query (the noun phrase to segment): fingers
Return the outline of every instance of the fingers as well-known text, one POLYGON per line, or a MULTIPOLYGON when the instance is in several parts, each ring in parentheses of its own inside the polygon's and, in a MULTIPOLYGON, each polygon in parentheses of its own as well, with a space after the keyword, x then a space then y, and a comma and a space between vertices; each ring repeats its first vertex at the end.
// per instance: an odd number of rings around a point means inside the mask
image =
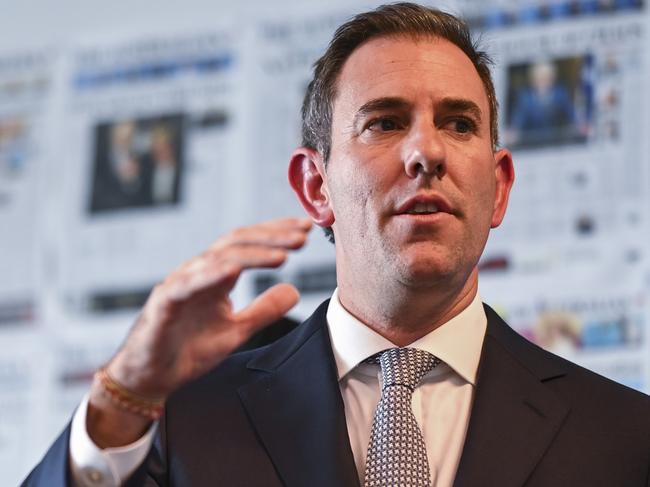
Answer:
MULTIPOLYGON (((142 318, 128 341, 136 353, 129 355, 146 370, 167 368, 170 379, 155 386, 162 390, 171 390, 218 362, 260 328, 280 318, 297 303, 299 296, 295 288, 287 284, 280 284, 270 288, 239 313, 234 314, 228 296, 242 271, 253 268, 275 268, 286 261, 289 251, 303 246, 312 223, 307 219, 288 218, 234 230, 218 241, 205 252, 182 265, 155 288, 141 314, 142 318), (139 348, 147 353, 138 353, 139 348)), ((154 374, 155 377, 167 377, 167 374, 154 374)), ((146 379, 153 377, 150 373, 146 379)))
POLYGON ((213 297, 225 297, 233 288, 242 271, 255 268, 275 268, 283 264, 287 258, 288 251, 303 247, 312 224, 308 218, 282 218, 234 230, 218 240, 204 253, 186 262, 179 268, 167 276, 157 291, 157 302, 172 307, 208 290, 213 297))
POLYGON ((232 231, 215 242, 208 250, 208 252, 217 252, 231 246, 260 245, 290 249, 296 249, 302 247, 306 241, 308 233, 312 226, 311 220, 304 218, 286 218, 266 222, 252 226, 239 228, 232 231))
POLYGON ((244 270, 254 268, 272 268, 280 266, 287 259, 287 250, 293 250, 302 247, 306 241, 308 233, 312 225, 308 218, 283 218, 234 230, 218 240, 204 253, 186 262, 177 270, 169 275, 163 283, 165 287, 173 288, 171 294, 177 299, 181 299, 208 287, 223 285, 223 292, 230 292, 240 273, 244 270))
POLYGON ((288 284, 282 283, 272 287, 256 298, 251 304, 236 315, 237 320, 243 323, 253 333, 266 325, 283 317, 299 300, 299 293, 295 287, 288 284))
POLYGON ((205 254, 190 261, 177 272, 169 276, 166 284, 171 299, 181 301, 197 293, 212 288, 219 294, 225 295, 231 291, 242 271, 254 268, 276 268, 284 263, 288 255, 286 250, 261 246, 249 246, 225 250, 220 254, 205 254))
POLYGON ((298 291, 292 286, 288 284, 279 284, 269 289, 253 301, 248 307, 231 317, 230 323, 225 327, 217 327, 212 329, 214 333, 203 335, 195 350, 191 361, 192 365, 191 375, 195 377, 210 369, 223 360, 226 356, 246 342, 255 332, 285 315, 297 302, 299 297, 298 291))
POLYGON ((305 230, 309 230, 312 226, 312 220, 307 217, 287 217, 285 218, 281 218, 270 220, 265 221, 253 226, 259 226, 273 228, 300 228, 305 230))

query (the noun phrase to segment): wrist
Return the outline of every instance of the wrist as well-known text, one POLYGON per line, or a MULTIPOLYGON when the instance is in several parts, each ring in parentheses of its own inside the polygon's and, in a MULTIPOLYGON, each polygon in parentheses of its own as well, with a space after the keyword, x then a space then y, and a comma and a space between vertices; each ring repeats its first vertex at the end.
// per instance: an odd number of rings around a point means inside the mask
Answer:
POLYGON ((107 396, 101 385, 94 381, 90 391, 86 419, 86 430, 92 441, 100 448, 119 447, 128 445, 140 439, 150 427, 153 421, 151 419, 120 407, 107 396))
POLYGON ((114 378, 108 370, 108 367, 102 367, 95 373, 93 382, 99 391, 118 408, 141 416, 151 420, 155 420, 159 419, 163 411, 165 401, 165 397, 156 397, 143 395, 130 389, 114 378))

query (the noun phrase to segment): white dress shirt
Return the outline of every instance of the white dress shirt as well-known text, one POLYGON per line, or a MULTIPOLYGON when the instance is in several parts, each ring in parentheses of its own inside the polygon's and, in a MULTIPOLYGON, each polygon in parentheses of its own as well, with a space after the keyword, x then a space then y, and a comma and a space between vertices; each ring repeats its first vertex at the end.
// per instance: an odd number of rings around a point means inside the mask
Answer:
MULTIPOLYGON (((466 434, 476 381, 476 376, 487 320, 478 294, 470 305, 458 315, 432 332, 408 346, 425 350, 444 361, 425 376, 413 394, 413 411, 424 437, 434 487, 451 487, 456 473, 466 434)), ((362 363, 366 358, 395 345, 363 324, 342 307, 335 290, 328 308, 327 321, 338 373, 339 385, 344 403, 347 428, 360 481, 363 486, 365 461, 375 409, 381 396, 381 372, 379 366, 362 363)), ((70 455, 73 482, 78 487, 118 487, 144 461, 153 440, 156 423, 143 437, 133 444, 118 448, 99 449, 92 441, 86 431, 87 396, 76 412, 71 426, 70 455)))
MULTIPOLYGON (((414 415, 423 433, 434 487, 452 487, 465 439, 475 387, 477 370, 487 323, 487 319, 478 294, 470 305, 454 318, 408 346, 427 351, 444 361, 426 375, 414 392, 412 402, 414 415)), ((381 397, 381 371, 379 366, 362 363, 366 358, 395 345, 363 324, 342 307, 335 290, 327 312, 327 320, 338 373, 339 384, 345 408, 346 422, 352 450, 360 481, 363 486, 366 456, 375 409, 381 397)))
POLYGON ((72 422, 70 440, 70 461, 72 482, 75 487, 118 487, 132 474, 148 455, 158 423, 153 424, 143 437, 131 444, 122 447, 101 449, 94 443, 87 433, 86 422, 88 395, 86 395, 74 415, 72 422))

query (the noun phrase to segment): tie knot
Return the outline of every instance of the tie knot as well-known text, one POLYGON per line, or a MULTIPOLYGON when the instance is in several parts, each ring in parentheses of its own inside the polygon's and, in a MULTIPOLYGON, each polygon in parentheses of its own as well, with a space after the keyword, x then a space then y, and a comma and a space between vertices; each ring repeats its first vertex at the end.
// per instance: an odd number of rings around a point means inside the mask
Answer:
POLYGON ((393 348, 384 351, 374 357, 372 361, 381 365, 383 380, 382 390, 390 386, 399 385, 405 386, 413 392, 423 377, 430 371, 441 363, 440 359, 426 351, 412 348, 393 348))

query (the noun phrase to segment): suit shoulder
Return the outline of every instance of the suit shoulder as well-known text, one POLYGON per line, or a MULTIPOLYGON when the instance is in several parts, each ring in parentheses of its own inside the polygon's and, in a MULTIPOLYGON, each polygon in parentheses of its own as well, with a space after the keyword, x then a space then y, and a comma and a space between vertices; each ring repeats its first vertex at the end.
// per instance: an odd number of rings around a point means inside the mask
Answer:
POLYGON ((230 391, 234 391, 241 386, 261 376, 260 373, 247 367, 248 363, 263 352, 266 347, 263 348, 240 352, 231 355, 204 375, 180 388, 172 397, 177 400, 189 400, 187 399, 200 400, 200 396, 212 395, 213 391, 219 390, 222 397, 230 391))
POLYGON ((544 383, 555 389, 567 398, 570 403, 582 400, 594 404, 598 403, 615 406, 624 410, 644 410, 650 427, 650 396, 612 380, 541 348, 520 335, 506 324, 492 309, 486 306, 486 313, 488 317, 488 333, 519 362, 544 383))
MULTIPOLYGON (((540 348, 540 353, 545 355, 547 360, 556 362, 566 370, 564 389, 567 395, 577 398, 582 398, 592 404, 610 405, 622 411, 634 411, 643 412, 650 428, 650 397, 642 392, 612 380, 584 367, 540 348)), ((554 386, 554 377, 545 381, 554 386)), ((556 382, 560 384, 561 380, 556 382)))
POLYGON ((300 325, 293 321, 286 320, 281 336, 275 335, 269 344, 256 348, 239 351, 232 354, 203 376, 184 386, 172 396, 180 401, 189 399, 196 400, 208 399, 215 400, 223 400, 232 396, 236 396, 237 390, 244 385, 260 380, 286 360, 307 340, 315 333, 323 328, 324 318, 324 311, 328 302, 324 302, 315 312, 314 315, 300 325), (215 397, 215 391, 219 391, 218 397, 215 397))

